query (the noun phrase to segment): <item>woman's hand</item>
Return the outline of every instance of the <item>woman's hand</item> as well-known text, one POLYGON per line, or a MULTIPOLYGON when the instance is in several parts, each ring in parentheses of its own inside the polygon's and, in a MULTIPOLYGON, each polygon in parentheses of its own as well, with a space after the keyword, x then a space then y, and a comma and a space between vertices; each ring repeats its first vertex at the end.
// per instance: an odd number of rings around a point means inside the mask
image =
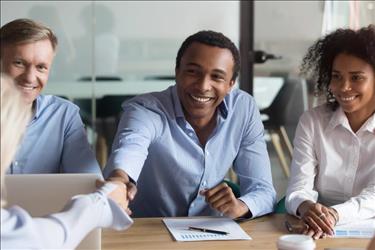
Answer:
POLYGON ((96 180, 96 185, 97 187, 105 190, 104 192, 106 196, 116 202, 118 206, 120 206, 128 215, 132 215, 132 211, 128 208, 129 202, 128 192, 127 187, 123 182, 119 181, 107 181, 105 182, 101 180, 96 180), (111 184, 111 188, 105 189, 105 186, 109 184, 110 186, 111 184))
POLYGON ((334 227, 338 219, 337 212, 333 209, 325 206, 319 203, 314 203, 310 201, 305 201, 299 206, 298 211, 302 219, 306 224, 306 228, 301 232, 304 234, 309 235, 316 239, 324 237, 327 235, 332 236, 334 235, 334 227))

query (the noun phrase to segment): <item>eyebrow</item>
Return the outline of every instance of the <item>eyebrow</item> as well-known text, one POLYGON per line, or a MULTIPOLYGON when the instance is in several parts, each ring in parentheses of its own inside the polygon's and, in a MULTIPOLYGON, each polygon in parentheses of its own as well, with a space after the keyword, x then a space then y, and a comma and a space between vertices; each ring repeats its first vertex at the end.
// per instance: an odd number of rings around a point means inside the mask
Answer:
MULTIPOLYGON (((219 69, 214 69, 213 72, 226 75, 227 74, 226 71, 219 69)), ((192 66, 201 68, 201 65, 200 65, 196 63, 193 62, 185 64, 188 66, 192 66)))
MULTIPOLYGON (((360 71, 351 71, 348 73, 353 74, 363 74, 366 72, 360 71)), ((337 73, 342 73, 338 70, 332 70, 332 72, 337 73)))

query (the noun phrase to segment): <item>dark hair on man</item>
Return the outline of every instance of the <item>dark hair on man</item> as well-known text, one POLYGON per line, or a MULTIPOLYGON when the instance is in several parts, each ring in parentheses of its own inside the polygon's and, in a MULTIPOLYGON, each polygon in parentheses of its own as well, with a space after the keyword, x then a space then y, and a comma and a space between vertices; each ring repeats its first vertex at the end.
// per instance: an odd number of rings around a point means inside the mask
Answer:
POLYGON ((343 53, 360 58, 373 67, 375 73, 375 25, 370 25, 357 30, 347 29, 338 29, 318 40, 309 48, 307 53, 304 57, 300 68, 301 70, 301 74, 316 82, 315 91, 315 95, 326 95, 327 106, 328 104, 334 111, 339 105, 330 91, 329 88, 331 77, 333 62, 337 55, 343 53))
POLYGON ((30 43, 48 39, 51 43, 53 49, 55 52, 57 45, 57 38, 50 28, 40 23, 34 21, 30 19, 17 19, 8 23, 1 27, 1 48, 7 45, 22 44, 30 43))
POLYGON ((185 39, 180 48, 177 54, 176 61, 176 69, 179 69, 181 59, 188 47, 194 42, 196 42, 211 46, 228 49, 231 51, 234 60, 233 75, 231 79, 235 81, 239 73, 240 67, 240 55, 238 50, 234 43, 231 40, 221 33, 213 31, 208 30, 204 30, 196 33, 192 35, 185 39))

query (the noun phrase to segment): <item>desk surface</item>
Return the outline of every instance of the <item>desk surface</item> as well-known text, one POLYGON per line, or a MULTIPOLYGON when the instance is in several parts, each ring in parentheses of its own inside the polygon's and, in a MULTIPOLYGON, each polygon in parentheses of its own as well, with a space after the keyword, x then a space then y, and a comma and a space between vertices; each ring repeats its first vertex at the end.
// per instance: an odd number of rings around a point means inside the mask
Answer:
MULTIPOLYGON (((211 250, 232 249, 239 250, 244 249, 248 250, 253 249, 276 249, 276 243, 278 238, 282 235, 288 233, 284 226, 284 222, 287 215, 289 220, 293 220, 290 215, 278 214, 263 217, 253 220, 241 223, 241 227, 253 238, 249 241, 211 241, 189 242, 176 242, 170 234, 168 230, 163 223, 161 218, 135 218, 135 222, 131 228, 125 231, 119 232, 108 230, 103 230, 102 237, 102 250, 117 249, 142 250, 156 250, 160 249, 167 250, 178 250, 182 249, 191 250, 198 249, 211 250)), ((341 239, 327 238, 325 239, 320 239, 316 241, 317 249, 332 248, 366 248, 370 241, 369 239, 341 239)))

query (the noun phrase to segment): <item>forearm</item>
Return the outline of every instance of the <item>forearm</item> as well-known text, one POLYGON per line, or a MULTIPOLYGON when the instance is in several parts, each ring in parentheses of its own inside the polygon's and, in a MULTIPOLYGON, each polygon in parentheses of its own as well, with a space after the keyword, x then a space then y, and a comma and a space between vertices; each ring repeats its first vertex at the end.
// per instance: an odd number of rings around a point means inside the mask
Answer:
POLYGON ((264 215, 273 212, 275 204, 276 204, 276 193, 272 185, 273 184, 271 184, 260 187, 257 185, 253 185, 258 187, 252 189, 251 191, 244 195, 239 198, 240 200, 244 202, 249 209, 250 212, 252 216, 252 218, 264 215))
POLYGON ((375 184, 363 190, 359 196, 353 197, 347 201, 343 203, 332 206, 337 212, 339 217, 338 224, 343 224, 348 223, 359 220, 367 219, 375 217, 375 184))
POLYGON ((102 194, 96 193, 88 195, 81 195, 74 197, 70 203, 66 206, 62 212, 55 214, 49 216, 60 223, 64 229, 65 234, 63 247, 71 248, 75 248, 88 233, 94 229, 103 227, 108 228, 110 227, 114 229, 121 230, 128 228, 132 224, 132 220, 112 200, 105 198, 102 194))

